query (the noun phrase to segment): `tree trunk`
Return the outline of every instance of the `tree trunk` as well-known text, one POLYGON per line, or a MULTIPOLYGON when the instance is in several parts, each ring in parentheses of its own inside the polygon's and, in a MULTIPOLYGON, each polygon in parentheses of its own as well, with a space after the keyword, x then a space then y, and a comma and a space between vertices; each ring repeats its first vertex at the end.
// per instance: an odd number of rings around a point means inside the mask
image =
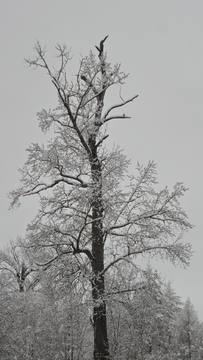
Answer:
POLYGON ((92 291, 94 303, 94 313, 93 317, 94 327, 94 360, 105 360, 109 359, 109 352, 107 332, 106 309, 106 304, 104 299, 102 299, 102 295, 104 292, 104 279, 105 278, 101 277, 95 281, 92 291))
POLYGON ((93 156, 91 167, 93 187, 92 200, 92 215, 93 219, 92 226, 92 253, 93 257, 92 264, 93 275, 92 288, 92 296, 94 305, 93 316, 94 338, 94 360, 105 360, 109 359, 109 351, 107 331, 106 306, 105 296, 104 298, 105 290, 105 286, 104 275, 100 275, 104 268, 104 247, 103 224, 103 215, 102 192, 102 181, 101 166, 97 154, 97 148, 93 139, 89 141, 93 156))

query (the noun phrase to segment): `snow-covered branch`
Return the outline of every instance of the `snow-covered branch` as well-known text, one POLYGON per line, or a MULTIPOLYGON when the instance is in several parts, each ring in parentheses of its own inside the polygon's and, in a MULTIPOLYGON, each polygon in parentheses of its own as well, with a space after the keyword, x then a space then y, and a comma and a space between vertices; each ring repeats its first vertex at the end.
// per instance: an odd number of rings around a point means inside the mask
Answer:
POLYGON ((62 178, 54 181, 50 184, 42 183, 40 183, 35 186, 27 191, 24 192, 23 196, 38 194, 43 191, 48 190, 48 189, 53 187, 57 185, 62 182, 68 185, 76 186, 84 188, 87 188, 88 186, 88 185, 84 183, 80 184, 82 183, 76 178, 72 178, 76 181, 76 183, 66 180, 62 178), (77 183, 78 180, 79 183, 77 183))
POLYGON ((117 263, 121 261, 124 261, 132 256, 136 256, 142 254, 157 252, 157 253, 161 254, 161 252, 165 252, 165 256, 170 259, 173 263, 175 263, 179 260, 180 263, 185 266, 188 266, 190 261, 191 255, 191 245, 189 244, 183 245, 182 243, 178 243, 178 241, 170 245, 163 245, 147 246, 137 250, 132 250, 123 255, 118 257, 114 260, 109 263, 104 269, 100 275, 102 275, 106 272, 113 266, 117 263))

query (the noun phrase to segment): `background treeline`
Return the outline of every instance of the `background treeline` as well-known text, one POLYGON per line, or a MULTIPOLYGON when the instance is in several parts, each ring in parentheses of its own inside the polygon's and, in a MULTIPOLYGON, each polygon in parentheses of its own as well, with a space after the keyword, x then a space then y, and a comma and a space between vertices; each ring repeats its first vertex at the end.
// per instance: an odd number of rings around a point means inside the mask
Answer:
MULTIPOLYGON (((0 360, 48 360, 53 359, 68 360, 92 360, 93 346, 92 311, 91 288, 83 273, 83 282, 79 281, 80 271, 75 263, 68 263, 62 259, 52 263, 43 268, 34 264, 34 253, 25 247, 12 244, 5 250, 0 252, 1 267, 0 278, 0 360)), ((154 271, 148 266, 144 272, 129 262, 109 273, 106 283, 106 293, 109 341, 112 359, 119 360, 143 359, 148 360, 191 359, 196 360, 203 359, 203 324, 199 321, 196 311, 188 298, 184 304, 172 288, 171 284, 167 283, 154 271)))

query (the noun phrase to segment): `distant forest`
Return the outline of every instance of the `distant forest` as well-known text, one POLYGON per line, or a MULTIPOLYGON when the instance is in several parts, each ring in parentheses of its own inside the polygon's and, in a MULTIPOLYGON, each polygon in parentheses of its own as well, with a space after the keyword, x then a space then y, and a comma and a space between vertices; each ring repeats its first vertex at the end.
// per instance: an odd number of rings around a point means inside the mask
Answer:
MULTIPOLYGON (((45 269, 38 266, 32 267, 33 256, 32 252, 13 243, 6 249, 0 252, 1 267, 0 278, 0 360, 48 360, 52 359, 69 360, 89 360, 93 358, 93 323, 92 319, 93 303, 91 297, 91 288, 84 276, 83 282, 77 280, 77 266, 63 259, 45 269)), ((119 360, 145 359, 149 360, 186 359, 203 360, 203 326, 189 298, 184 304, 169 283, 165 283, 160 276, 149 267, 145 271, 137 272, 131 269, 125 264, 117 271, 109 273, 106 282, 106 294, 109 346, 112 359, 119 360)))

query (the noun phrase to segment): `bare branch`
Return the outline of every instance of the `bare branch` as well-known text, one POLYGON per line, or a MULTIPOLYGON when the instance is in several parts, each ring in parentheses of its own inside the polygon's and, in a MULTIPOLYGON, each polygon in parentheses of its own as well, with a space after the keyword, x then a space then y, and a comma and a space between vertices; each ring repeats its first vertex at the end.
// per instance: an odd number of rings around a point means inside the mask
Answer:
POLYGON ((41 264, 40 263, 36 263, 37 266, 43 267, 49 265, 60 257, 59 256, 58 254, 57 256, 53 258, 45 263, 41 264))
POLYGON ((23 193, 23 196, 34 195, 34 194, 38 194, 43 191, 48 190, 48 189, 53 187, 62 182, 68 185, 76 186, 84 188, 87 188, 88 186, 88 185, 84 183, 80 183, 82 182, 76 178, 73 177, 74 180, 79 182, 79 184, 69 181, 66 180, 62 178, 62 179, 55 180, 53 183, 49 184, 48 185, 44 183, 40 183, 35 186, 31 189, 23 193), (36 189, 40 187, 42 188, 38 189, 36 189))
POLYGON ((81 75, 81 79, 84 81, 85 81, 89 88, 93 88, 92 89, 96 96, 98 93, 96 89, 93 85, 92 82, 94 78, 96 75, 96 73, 92 80, 90 81, 88 80, 85 75, 81 75))
POLYGON ((117 104, 109 108, 105 113, 102 120, 104 121, 102 122, 104 122, 108 114, 114 109, 118 107, 121 107, 132 101, 140 95, 136 95, 131 98, 123 102, 124 103, 117 104))
POLYGON ((124 114, 122 115, 117 115, 111 116, 107 118, 103 121, 105 123, 111 120, 124 119, 131 119, 131 117, 127 116, 124 114))
POLYGON ((109 137, 109 135, 105 135, 96 145, 96 147, 99 147, 105 139, 109 137))

